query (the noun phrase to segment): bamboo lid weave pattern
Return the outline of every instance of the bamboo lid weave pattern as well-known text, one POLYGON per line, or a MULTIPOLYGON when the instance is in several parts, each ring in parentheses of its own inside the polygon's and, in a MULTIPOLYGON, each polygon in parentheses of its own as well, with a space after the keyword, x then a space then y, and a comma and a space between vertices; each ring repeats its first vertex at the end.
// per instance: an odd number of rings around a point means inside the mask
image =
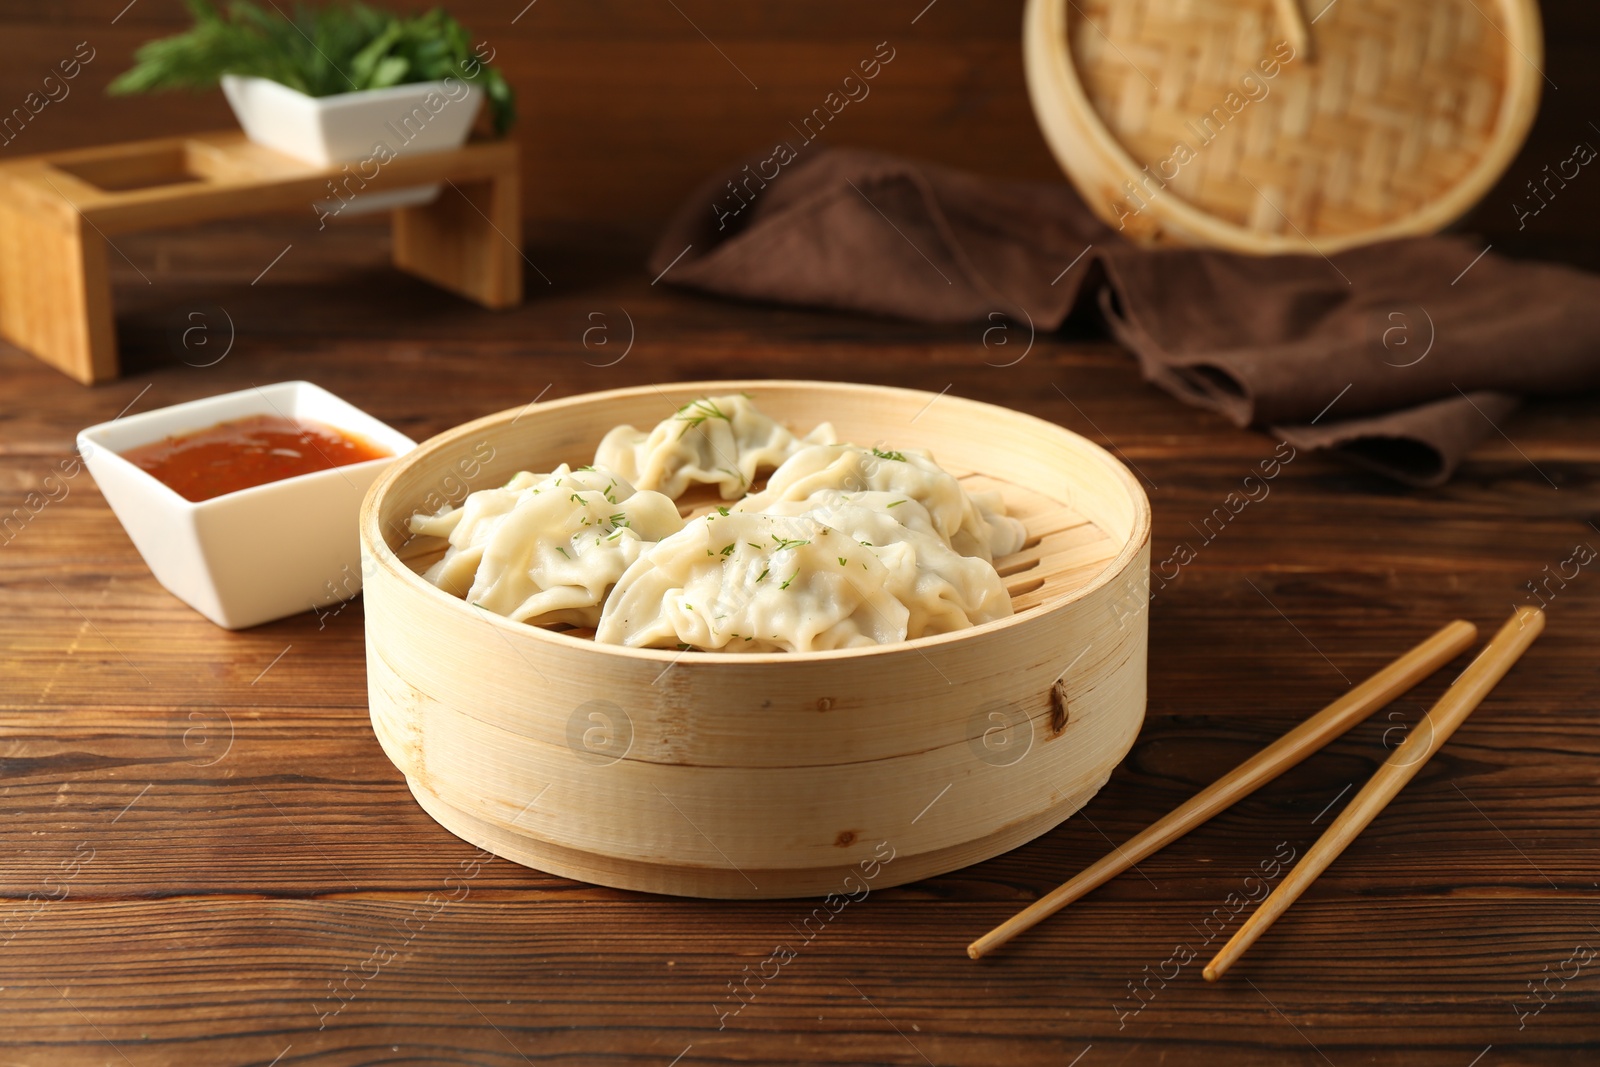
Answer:
POLYGON ((1024 37, 1028 83, 1037 118, 1057 159, 1096 214, 1137 242, 1216 246, 1251 253, 1330 251, 1394 237, 1435 232, 1464 214, 1504 172, 1525 138, 1538 105, 1544 56, 1537 7, 1529 0, 1028 0, 1024 37))

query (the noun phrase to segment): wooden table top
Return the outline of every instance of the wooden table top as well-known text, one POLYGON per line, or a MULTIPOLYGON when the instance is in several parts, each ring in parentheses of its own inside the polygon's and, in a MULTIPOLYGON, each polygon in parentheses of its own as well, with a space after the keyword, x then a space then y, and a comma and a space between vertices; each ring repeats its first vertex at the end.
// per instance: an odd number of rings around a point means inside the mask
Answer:
POLYGON ((1600 758, 1600 565, 1567 562, 1596 545, 1600 451, 1591 397, 1535 404, 1500 425, 1448 487, 1414 491, 1305 453, 1208 543, 1196 527, 1276 445, 1141 384, 1132 360, 1097 338, 1039 336, 1021 361, 1022 335, 998 358, 982 327, 934 327, 720 302, 651 285, 636 248, 603 254, 534 243, 527 305, 489 314, 384 267, 381 230, 353 226, 323 235, 297 223, 130 239, 117 297, 126 378, 90 390, 1 345, 0 517, 23 515, 0 535, 0 842, 0 1062, 7 1064, 902 1064, 1556 1065, 1600 1057, 1600 833, 1594 813, 1600 758), (367 721, 361 605, 225 633, 167 594, 150 576, 86 472, 71 473, 75 431, 116 415, 281 379, 312 379, 418 439, 512 404, 646 382, 743 375, 840 379, 911 386, 1011 405, 1113 446, 1146 482, 1155 513, 1154 559, 1188 542, 1198 555, 1152 602, 1148 716, 1134 749, 1083 813, 1027 846, 955 874, 873 893, 838 913, 750 998, 732 992, 797 931, 812 903, 673 900, 578 884, 482 855, 429 820, 379 748, 367 721), (1449 669, 1253 796, 982 963, 965 958, 965 943, 1074 873, 1452 617, 1471 619, 1487 636, 1538 583, 1548 581, 1548 631, 1432 762, 1223 981, 1205 984, 1199 967, 1242 919, 1263 863, 1301 855, 1455 674, 1449 669), (254 286, 249 281, 287 243, 293 248, 254 286))

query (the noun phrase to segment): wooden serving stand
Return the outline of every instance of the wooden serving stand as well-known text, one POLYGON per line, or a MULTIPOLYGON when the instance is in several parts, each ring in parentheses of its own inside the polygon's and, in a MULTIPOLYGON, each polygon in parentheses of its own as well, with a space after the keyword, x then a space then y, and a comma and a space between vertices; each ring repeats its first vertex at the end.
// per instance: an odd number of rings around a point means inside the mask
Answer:
POLYGON ((492 309, 516 305, 522 297, 521 214, 517 150, 511 141, 474 142, 455 150, 399 156, 382 165, 370 180, 356 166, 320 167, 249 142, 242 133, 231 131, 50 153, 0 165, 0 334, 84 384, 113 379, 119 373, 109 285, 107 244, 118 235, 276 211, 297 210, 312 214, 314 204, 335 200, 329 181, 345 196, 450 182, 433 203, 393 210, 392 260, 397 267, 492 309))

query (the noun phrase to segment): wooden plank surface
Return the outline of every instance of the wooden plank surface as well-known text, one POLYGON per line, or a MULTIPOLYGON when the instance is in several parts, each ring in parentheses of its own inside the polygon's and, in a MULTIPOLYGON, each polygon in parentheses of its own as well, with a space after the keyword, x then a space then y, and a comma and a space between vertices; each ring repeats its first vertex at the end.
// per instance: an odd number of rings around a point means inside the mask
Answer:
POLYGON ((1448 487, 1413 492, 1312 454, 1295 457, 1261 499, 1206 542, 1194 527, 1276 443, 1180 405, 1140 382, 1131 359, 1096 339, 1039 337, 1024 361, 996 369, 980 326, 944 328, 718 302, 655 285, 628 255, 530 233, 529 254, 550 278, 524 307, 491 315, 390 269, 382 224, 316 229, 296 219, 127 238, 114 265, 125 380, 86 390, 12 348, 0 349, 7 396, 0 433, 0 519, 24 511, 0 544, 0 1062, 11 1064, 797 1064, 1573 1064, 1600 1054, 1600 968, 1583 954, 1600 944, 1600 839, 1592 809, 1600 776, 1599 576, 1588 566, 1549 602, 1549 629, 1513 674, 1382 816, 1222 983, 1204 984, 1198 967, 1239 923, 1263 863, 1303 851, 1448 683, 1450 670, 1259 793, 980 964, 965 959, 966 942, 1085 865, 1452 616, 1490 629, 1578 544, 1594 545, 1600 446, 1589 397, 1534 405, 1501 425, 1448 487), (1009 403, 1117 447, 1145 478, 1155 512, 1154 559, 1190 542, 1198 554, 1152 601, 1149 716, 1134 750, 1080 817, 1013 853, 948 876, 872 893, 818 924, 809 902, 689 902, 586 886, 484 857, 428 820, 379 749, 366 718, 361 602, 233 634, 214 628, 155 584, 85 473, 67 474, 74 431, 95 421, 257 383, 309 377, 417 438, 512 404, 649 381, 746 374, 868 380, 1009 403))

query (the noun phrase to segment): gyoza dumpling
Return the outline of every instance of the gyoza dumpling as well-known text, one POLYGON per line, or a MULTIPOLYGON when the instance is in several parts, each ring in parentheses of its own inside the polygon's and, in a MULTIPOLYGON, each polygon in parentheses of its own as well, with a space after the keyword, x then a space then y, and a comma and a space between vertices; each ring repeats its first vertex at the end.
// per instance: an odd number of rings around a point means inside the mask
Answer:
POLYGON ((451 547, 423 576, 444 590, 495 613, 534 624, 597 625, 606 595, 620 576, 649 545, 682 529, 684 523, 671 500, 657 492, 639 491, 610 472, 592 467, 573 471, 564 464, 546 476, 521 471, 503 488, 473 491, 460 507, 410 519, 413 533, 449 537, 451 547))
POLYGON ((536 474, 526 471, 518 471, 503 487, 474 491, 460 507, 447 505, 435 514, 417 513, 412 516, 408 524, 412 534, 449 538, 458 526, 465 521, 474 524, 508 511, 523 494, 512 491, 529 489, 548 479, 571 474, 570 468, 563 463, 553 474, 536 474))
MULTIPOLYGON (((820 490, 812 495, 799 499, 761 500, 760 514, 791 518, 809 515, 815 512, 847 505, 884 513, 914 532, 930 536, 942 542, 949 543, 925 507, 907 494, 872 490, 853 492, 838 490, 820 490)), ((753 496, 731 506, 731 510, 739 512, 757 511, 747 503, 760 498, 753 496)))
POLYGON ((818 507, 808 513, 812 519, 842 533, 876 555, 889 572, 888 591, 908 609, 905 640, 945 633, 1012 615, 1013 608, 1003 580, 989 562, 953 551, 933 530, 932 517, 920 504, 909 499, 892 510, 862 505, 855 500, 818 507))
POLYGON ((802 439, 760 411, 748 396, 737 394, 694 400, 646 433, 627 425, 615 427, 601 440, 594 465, 612 470, 640 490, 654 490, 676 499, 692 484, 716 484, 723 499, 734 499, 746 493, 761 471, 773 469, 804 446, 838 440, 831 425, 823 422, 802 439))
POLYGON ((847 444, 822 444, 797 451, 772 474, 764 491, 747 497, 737 505, 738 511, 790 513, 796 504, 806 507, 856 500, 859 493, 884 494, 893 498, 882 502, 885 507, 895 508, 894 499, 908 499, 921 505, 931 517, 935 532, 956 552, 989 561, 1021 549, 1026 535, 1022 523, 1008 516, 998 492, 967 493, 956 478, 938 466, 929 453, 920 450, 886 451, 847 444))
POLYGON ((987 562, 955 553, 939 538, 896 521, 890 513, 844 504, 793 517, 737 512, 707 515, 648 549, 623 575, 607 602, 596 633, 596 641, 640 647, 688 647, 726 651, 816 651, 891 643, 960 629, 1011 614, 1011 603, 998 575, 987 562))

